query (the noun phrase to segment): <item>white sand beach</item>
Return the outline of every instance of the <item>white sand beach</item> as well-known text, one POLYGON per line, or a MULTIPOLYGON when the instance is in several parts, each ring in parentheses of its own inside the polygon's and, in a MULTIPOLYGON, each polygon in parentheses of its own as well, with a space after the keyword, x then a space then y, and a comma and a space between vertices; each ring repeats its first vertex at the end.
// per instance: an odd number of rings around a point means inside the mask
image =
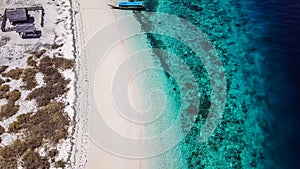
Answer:
MULTIPOLYGON (((94 127, 92 123, 96 120, 92 115, 100 113, 105 122, 117 133, 124 136, 137 139, 142 138, 144 134, 144 130, 142 125, 131 123, 118 114, 112 99, 114 95, 112 87, 113 81, 120 66, 126 61, 126 65, 131 68, 121 74, 124 79, 128 79, 133 73, 138 71, 138 66, 127 60, 136 51, 149 48, 149 46, 146 42, 146 37, 140 36, 135 40, 127 36, 135 32, 140 33, 141 29, 139 24, 135 19, 132 11, 120 11, 112 9, 106 3, 115 3, 110 0, 79 0, 80 11, 82 22, 81 28, 83 35, 78 32, 78 36, 84 39, 81 45, 84 45, 80 55, 81 58, 87 58, 81 60, 82 66, 86 63, 88 66, 88 70, 84 70, 84 68, 79 68, 79 78, 84 71, 88 71, 88 76, 84 78, 89 82, 87 84, 83 82, 82 85, 88 85, 88 88, 80 87, 83 93, 78 96, 87 96, 91 104, 87 105, 81 105, 80 109, 86 109, 82 106, 89 106, 89 119, 87 119, 90 125, 89 127, 94 127), (126 16, 130 16, 126 20, 127 24, 119 20, 126 16), (97 49, 97 51, 89 51, 89 48, 97 49), (120 40, 119 44, 114 44, 116 40, 120 40), (83 92, 88 89, 88 96, 83 92), (105 57, 102 55, 106 53, 105 57)), ((111 152, 105 151, 89 137, 87 141, 88 148, 86 149, 87 155, 87 163, 85 167, 91 169, 136 169, 147 168, 147 160, 134 160, 129 158, 125 158, 115 155, 116 152, 111 152)), ((142 90, 143 90, 138 81, 130 84, 130 92, 127 98, 132 106, 138 109, 143 109, 143 104, 139 101, 143 99, 142 90)), ((134 145, 128 145, 119 140, 108 140, 115 144, 119 144, 120 148, 129 151, 145 151, 143 150, 135 150, 134 145)), ((143 64, 153 65, 150 51, 144 58, 143 64)), ((117 84, 117 88, 127 88, 129 84, 125 82, 117 84)), ((105 135, 99 131, 98 136, 105 140, 105 135)), ((77 25, 81 26, 78 22, 77 25)))

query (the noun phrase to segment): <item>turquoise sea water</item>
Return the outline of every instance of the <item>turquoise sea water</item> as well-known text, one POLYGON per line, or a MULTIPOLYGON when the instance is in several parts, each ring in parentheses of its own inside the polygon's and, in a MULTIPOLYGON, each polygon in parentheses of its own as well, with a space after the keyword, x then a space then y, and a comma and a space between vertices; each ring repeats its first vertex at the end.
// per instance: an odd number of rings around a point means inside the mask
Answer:
MULTIPOLYGON (((209 78, 204 64, 189 47, 178 39, 156 34, 147 34, 148 39, 153 48, 163 49, 175 54, 188 65, 197 81, 200 97, 199 114, 187 113, 181 117, 183 124, 191 119, 196 119, 192 128, 176 148, 181 164, 180 168, 204 169, 217 168, 259 168, 263 169, 276 168, 299 168, 299 151, 299 120, 295 106, 298 102, 291 96, 297 96, 297 90, 292 89, 298 86, 297 74, 289 72, 283 63, 285 57, 290 57, 286 51, 294 51, 289 55, 294 56, 300 53, 294 48, 288 50, 285 45, 291 47, 288 43, 286 32, 281 30, 288 28, 289 23, 297 23, 298 19, 293 18, 288 22, 288 16, 284 11, 299 10, 299 3, 283 8, 287 3, 281 3, 277 1, 268 1, 260 2, 253 0, 241 0, 237 1, 223 0, 171 0, 146 1, 147 11, 171 14, 184 19, 198 27, 209 39, 219 56, 224 68, 227 84, 227 94, 226 103, 222 118, 212 136, 205 143, 200 143, 198 139, 201 128, 204 123, 211 104, 211 91, 209 78), (289 80, 291 74, 293 81, 289 80)), ((136 15, 146 32, 150 28, 159 30, 165 28, 153 21, 150 15, 142 12, 141 15, 136 15)), ((160 64, 166 69, 173 67, 172 58, 160 56, 160 64)), ((295 65, 288 63, 292 69, 300 60, 294 59, 295 65)), ((164 164, 161 168, 175 168, 164 164)), ((298 32, 298 28, 292 28, 294 32, 298 32)), ((168 20, 168 24, 173 24, 172 20, 168 20)), ((187 34, 187 30, 183 30, 182 34, 187 34)), ((166 73, 166 78, 173 80, 166 73)), ((169 86, 175 90, 177 86, 169 86)), ((298 39, 294 37, 295 43, 298 39)), ((169 155, 163 158, 170 158, 169 155)), ((299 14, 295 11, 294 15, 299 14)))

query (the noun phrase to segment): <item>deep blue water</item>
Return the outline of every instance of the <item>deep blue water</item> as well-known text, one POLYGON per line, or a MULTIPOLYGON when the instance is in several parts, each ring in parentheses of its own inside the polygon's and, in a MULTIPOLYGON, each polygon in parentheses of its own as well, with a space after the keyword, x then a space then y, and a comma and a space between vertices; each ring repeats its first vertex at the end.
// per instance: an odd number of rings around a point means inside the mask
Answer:
MULTIPOLYGON (((225 69, 228 89, 228 96, 223 118, 213 137, 208 140, 203 146, 196 141, 200 128, 194 127, 180 146, 185 147, 182 153, 187 162, 188 168, 261 168, 296 169, 300 168, 300 63, 300 1, 294 0, 267 0, 263 1, 257 0, 215 0, 188 0, 175 0, 171 1, 163 0, 148 1, 148 10, 171 14, 186 19, 201 29, 206 35, 219 54, 225 69)), ((164 37, 153 35, 148 35, 150 44, 158 48, 164 48, 186 58, 185 52, 190 48, 180 47, 182 51, 171 47, 180 45, 180 43, 164 37)), ((199 82, 199 86, 207 84, 207 79, 204 74, 200 74, 203 65, 197 61, 188 59, 187 64, 192 65, 197 62, 198 71, 194 72, 199 82)), ((200 100, 209 104, 209 91, 200 100)), ((138 18, 142 24, 150 24, 146 14, 143 19, 138 18)), ((200 121, 205 115, 201 114, 197 117, 200 121)), ((161 59, 166 68, 173 65, 168 65, 161 59)), ((190 53, 188 58, 193 58, 194 53, 190 53)), ((152 23, 152 27, 158 26, 152 23)))
POLYGON ((272 1, 256 2, 262 11, 266 11, 264 15, 266 17, 261 19, 261 22, 271 22, 273 27, 268 30, 271 37, 273 37, 267 44, 270 52, 266 56, 270 62, 269 64, 271 69, 270 72, 273 72, 273 76, 269 76, 269 82, 267 86, 269 90, 270 88, 269 95, 274 98, 274 102, 271 102, 273 109, 271 109, 275 117, 274 130, 270 131, 274 134, 272 135, 274 150, 274 163, 281 168, 300 168, 300 102, 299 98, 300 90, 300 47, 300 1, 291 0, 287 1, 272 1))

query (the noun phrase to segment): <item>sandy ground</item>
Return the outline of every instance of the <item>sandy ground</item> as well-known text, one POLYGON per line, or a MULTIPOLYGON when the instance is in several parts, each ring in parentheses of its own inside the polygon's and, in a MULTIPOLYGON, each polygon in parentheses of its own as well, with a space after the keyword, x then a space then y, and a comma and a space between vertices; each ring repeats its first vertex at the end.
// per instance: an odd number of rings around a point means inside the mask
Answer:
MULTIPOLYGON (((55 43, 64 45, 61 49, 55 50, 48 50, 46 54, 52 56, 60 55, 70 59, 75 59, 73 43, 73 36, 71 26, 70 2, 65 0, 50 1, 46 0, 41 0, 37 1, 33 0, 24 1, 20 0, 0 0, 0 13, 3 14, 5 8, 13 8, 35 6, 43 6, 45 10, 45 23, 44 27, 40 27, 41 17, 41 11, 29 12, 30 16, 34 17, 36 26, 40 30, 42 31, 42 36, 38 39, 23 39, 15 32, 4 32, 0 31, 0 39, 4 38, 8 38, 8 41, 0 45, 0 65, 8 65, 9 67, 7 71, 17 67, 22 68, 26 68, 28 55, 25 51, 30 50, 36 50, 43 49, 43 44, 51 44, 55 43)), ((9 125, 15 120, 18 115, 31 112, 37 109, 37 106, 34 101, 27 101, 26 98, 30 91, 21 90, 21 80, 17 81, 12 81, 8 83, 12 89, 18 89, 23 93, 20 99, 17 103, 20 107, 20 109, 16 115, 4 121, 0 121, 0 124, 7 129, 9 125)), ((63 71, 62 73, 65 77, 71 80, 70 84, 68 86, 71 90, 64 96, 67 98, 57 98, 69 104, 66 108, 66 112, 69 114, 70 119, 74 119, 75 114, 74 109, 75 91, 74 87, 75 79, 75 74, 73 70, 63 71)), ((70 138, 61 142, 61 143, 57 145, 59 152, 57 159, 62 159, 69 162, 73 160, 68 161, 71 155, 76 153, 72 152, 73 130, 75 126, 75 122, 72 120, 71 125, 69 128, 70 138)), ((10 145, 17 137, 14 135, 7 133, 0 138, 3 140, 2 145, 10 145)), ((43 75, 37 74, 36 79, 39 85, 38 87, 43 85, 43 75)), ((6 103, 3 99, 0 102, 0 106, 6 103)), ((68 165, 66 168, 74 168, 68 165)), ((42 153, 42 150, 38 151, 42 153)))
MULTIPOLYGON (((141 32, 140 24, 134 19, 132 11, 122 11, 114 10, 108 7, 106 3, 115 3, 110 0, 78 0, 77 3, 81 15, 82 23, 77 23, 77 25, 82 32, 77 32, 77 39, 81 39, 78 45, 85 45, 79 52, 81 60, 81 68, 79 68, 79 80, 82 76, 88 82, 79 84, 79 99, 84 100, 88 99, 90 104, 86 105, 82 104, 78 106, 79 110, 84 110, 88 106, 89 117, 88 121, 89 125, 89 131, 95 131, 97 124, 102 122, 107 124, 113 131, 121 135, 131 138, 139 139, 143 137, 144 133, 143 126, 128 121, 119 115, 113 100, 115 90, 111 89, 116 77, 122 77, 127 80, 136 72, 138 68, 132 61, 128 60, 132 54, 142 49, 149 48, 149 46, 146 42, 146 38, 141 36, 136 37, 128 36, 136 32, 141 32), (119 67, 125 63, 130 68, 120 73, 123 75, 118 75, 119 67), (95 119, 94 115, 101 114, 103 121, 95 119), (125 22, 119 20, 125 16, 129 16, 125 22), (86 64, 88 65, 88 70, 82 67, 86 64), (88 75, 87 77, 82 75, 88 75)), ((85 167, 91 169, 126 169, 147 168, 147 161, 143 160, 133 160, 128 158, 124 158, 114 155, 119 153, 108 150, 104 151, 98 143, 87 135, 88 139, 86 141, 88 145, 87 154, 87 164, 85 167)), ((140 91, 143 89, 136 80, 134 83, 130 84, 130 90, 127 98, 132 106, 139 110, 143 108, 143 104, 139 101, 143 97, 140 91)), ((138 152, 144 150, 135 149, 134 145, 125 144, 120 140, 107 140, 119 145, 121 149, 138 152)), ((150 51, 144 58, 144 64, 152 64, 150 51)), ((125 80, 124 83, 118 83, 117 88, 127 88, 130 82, 125 80)), ((96 136, 105 140, 105 134, 100 132, 96 131, 96 136)), ((87 120, 82 114, 81 121, 87 120)))

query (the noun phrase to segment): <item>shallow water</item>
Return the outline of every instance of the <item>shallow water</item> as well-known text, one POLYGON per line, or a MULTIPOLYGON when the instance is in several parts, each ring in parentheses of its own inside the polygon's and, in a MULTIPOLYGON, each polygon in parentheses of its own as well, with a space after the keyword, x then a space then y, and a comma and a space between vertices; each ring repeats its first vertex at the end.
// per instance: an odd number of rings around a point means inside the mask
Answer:
MULTIPOLYGON (((148 34, 149 43, 155 48, 159 48, 173 53, 183 60, 192 71, 197 82, 200 95, 200 104, 198 114, 185 113, 181 116, 183 125, 191 119, 195 119, 192 129, 182 132, 188 132, 187 136, 175 149, 173 153, 180 152, 174 159, 180 159, 181 168, 299 168, 300 137, 300 121, 297 107, 299 92, 299 60, 300 3, 295 1, 285 1, 273 0, 266 1, 244 0, 237 1, 223 0, 188 0, 174 0, 170 1, 161 0, 159 1, 145 1, 149 11, 171 14, 184 19, 198 27, 210 41, 218 54, 225 70, 227 93, 226 103, 222 118, 210 138, 205 143, 200 143, 198 139, 211 105, 214 101, 211 97, 211 85, 207 67, 190 48, 188 44, 182 43, 183 39, 173 39, 166 36, 155 34, 148 34)), ((145 30, 176 31, 167 26, 162 26, 165 21, 157 22, 158 18, 154 18, 146 12, 136 16, 145 30)), ((176 66, 172 63, 172 58, 162 56, 159 63, 166 69, 176 66)), ((181 33, 185 39, 191 30, 183 29, 181 33)), ((165 160, 159 160, 161 164, 172 155, 164 155, 165 160)), ((171 20, 167 20, 168 25, 176 24, 171 20)), ((175 79, 175 81, 184 81, 184 79, 175 79)), ((167 164, 160 168, 169 168, 167 164)), ((175 87, 170 84, 170 88, 175 87)))

